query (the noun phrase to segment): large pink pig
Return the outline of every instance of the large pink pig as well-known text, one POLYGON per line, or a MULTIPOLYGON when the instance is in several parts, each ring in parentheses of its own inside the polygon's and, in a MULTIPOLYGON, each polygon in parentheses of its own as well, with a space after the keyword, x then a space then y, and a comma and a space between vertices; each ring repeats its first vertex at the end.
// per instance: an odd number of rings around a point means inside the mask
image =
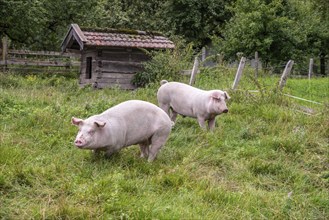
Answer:
POLYGON ((158 90, 157 95, 159 106, 161 108, 170 116, 170 108, 171 110, 171 119, 174 123, 178 114, 194 118, 197 118, 199 125, 203 128, 205 128, 205 122, 208 121, 208 129, 213 130, 215 126, 215 117, 223 113, 227 113, 228 109, 226 104, 226 100, 230 99, 230 98, 227 92, 219 90, 213 90, 207 91, 196 88, 183 83, 175 82, 169 82, 165 80, 161 80, 161 86, 158 90))
POLYGON ((71 123, 79 127, 79 131, 74 142, 77 147, 81 149, 93 149, 96 153, 100 151, 106 151, 106 155, 109 156, 115 152, 125 147, 132 145, 139 144, 141 152, 141 157, 147 157, 149 162, 153 161, 156 157, 157 153, 166 142, 171 131, 172 123, 169 117, 162 109, 151 103, 138 100, 130 100, 117 105, 100 114, 92 116, 84 120, 78 118, 72 117, 71 123))

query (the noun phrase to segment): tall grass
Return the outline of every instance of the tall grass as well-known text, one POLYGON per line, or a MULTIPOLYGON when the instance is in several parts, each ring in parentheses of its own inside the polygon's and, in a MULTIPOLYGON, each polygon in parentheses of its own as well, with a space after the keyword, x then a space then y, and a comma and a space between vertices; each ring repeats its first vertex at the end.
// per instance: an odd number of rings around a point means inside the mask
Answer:
POLYGON ((204 69, 197 77, 196 86, 205 89, 227 89, 232 99, 228 102, 229 113, 218 117, 215 132, 202 131, 194 119, 179 117, 167 143, 153 163, 149 163, 139 158, 139 150, 137 146, 124 149, 109 159, 102 156, 95 156, 90 152, 77 149, 72 144, 76 134, 76 128, 70 124, 70 117, 75 116, 83 118, 103 111, 112 106, 129 99, 137 99, 146 100, 156 104, 156 94, 158 83, 133 91, 125 91, 114 89, 95 90, 89 87, 79 89, 76 79, 57 76, 41 78, 33 75, 0 74, 0 215, 2 219, 325 219, 329 216, 328 165, 329 148, 328 85, 328 79, 324 78, 307 81, 295 79, 289 79, 284 92, 321 102, 326 104, 316 107, 316 114, 310 116, 296 110, 301 103, 275 92, 275 78, 265 77, 258 79, 258 87, 264 90, 263 94, 246 92, 246 89, 257 89, 253 79, 246 74, 242 79, 237 91, 230 90, 235 71, 222 67, 212 69, 204 69), (308 90, 301 89, 307 83, 308 90))

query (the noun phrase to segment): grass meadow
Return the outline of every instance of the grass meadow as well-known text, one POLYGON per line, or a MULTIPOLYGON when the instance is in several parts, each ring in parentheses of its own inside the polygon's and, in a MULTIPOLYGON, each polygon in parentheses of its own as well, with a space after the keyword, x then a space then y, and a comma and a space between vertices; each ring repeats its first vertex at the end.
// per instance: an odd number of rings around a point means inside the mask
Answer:
MULTIPOLYGON (((159 153, 157 158, 152 164, 139 157, 139 147, 133 146, 124 149, 108 159, 103 156, 94 156, 91 151, 77 149, 73 144, 78 129, 69 122, 72 116, 83 118, 99 113, 125 100, 136 99, 144 100, 157 104, 156 95, 158 84, 131 91, 112 89, 95 90, 89 87, 79 88, 75 77, 0 74, 0 219, 328 219, 329 213, 329 78, 299 79, 289 79, 283 93, 289 94, 322 103, 322 105, 289 98, 277 91, 276 87, 279 77, 262 75, 256 80, 246 74, 241 79, 237 91, 229 90, 233 82, 235 70, 219 67, 214 69, 205 69, 197 77, 195 86, 204 89, 226 89, 231 97, 228 103, 229 113, 217 117, 215 131, 210 132, 202 130, 195 119, 179 117, 167 143, 159 153), (303 113, 305 107, 312 109, 312 114, 303 113), (259 90, 260 92, 250 92, 246 90, 259 90)), ((188 82, 187 78, 180 81, 188 82)))

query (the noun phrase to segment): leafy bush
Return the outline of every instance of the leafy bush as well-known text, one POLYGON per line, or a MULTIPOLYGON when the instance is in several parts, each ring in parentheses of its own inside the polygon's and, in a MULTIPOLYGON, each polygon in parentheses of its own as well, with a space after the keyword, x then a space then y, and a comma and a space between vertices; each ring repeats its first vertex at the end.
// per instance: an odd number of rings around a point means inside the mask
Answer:
POLYGON ((193 63, 192 62, 194 54, 193 48, 192 44, 185 45, 183 42, 177 42, 174 50, 156 51, 149 52, 149 55, 153 58, 149 61, 144 63, 144 71, 136 74, 135 75, 132 81, 133 84, 139 87, 143 87, 151 83, 158 82, 162 80, 162 79, 171 80, 177 81, 182 76, 178 73, 182 70, 188 68, 192 68, 193 63))

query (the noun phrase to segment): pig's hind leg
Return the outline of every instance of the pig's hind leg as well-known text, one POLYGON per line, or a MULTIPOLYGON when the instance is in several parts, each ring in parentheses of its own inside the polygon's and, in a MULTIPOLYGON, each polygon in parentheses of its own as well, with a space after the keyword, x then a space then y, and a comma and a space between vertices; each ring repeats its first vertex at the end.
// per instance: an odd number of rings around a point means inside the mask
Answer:
POLYGON ((147 158, 149 154, 149 149, 150 141, 145 141, 141 143, 139 143, 141 153, 140 157, 143 158, 147 158))
POLYGON ((160 128, 155 132, 151 138, 151 145, 149 151, 148 162, 152 162, 155 159, 158 152, 166 142, 170 133, 171 129, 170 127, 164 127, 160 128))
POLYGON ((171 121, 175 123, 177 116, 178 113, 171 108, 172 112, 171 119, 171 121))
POLYGON ((172 122, 175 122, 177 117, 177 112, 168 104, 159 103, 159 107, 167 113, 167 114, 170 118, 172 122), (171 115, 170 113, 171 111, 171 115))
POLYGON ((159 102, 159 106, 162 110, 166 112, 169 117, 170 117, 170 105, 168 104, 166 104, 159 102))
POLYGON ((205 119, 202 117, 197 117, 198 122, 200 126, 202 129, 206 129, 205 123, 205 119))

